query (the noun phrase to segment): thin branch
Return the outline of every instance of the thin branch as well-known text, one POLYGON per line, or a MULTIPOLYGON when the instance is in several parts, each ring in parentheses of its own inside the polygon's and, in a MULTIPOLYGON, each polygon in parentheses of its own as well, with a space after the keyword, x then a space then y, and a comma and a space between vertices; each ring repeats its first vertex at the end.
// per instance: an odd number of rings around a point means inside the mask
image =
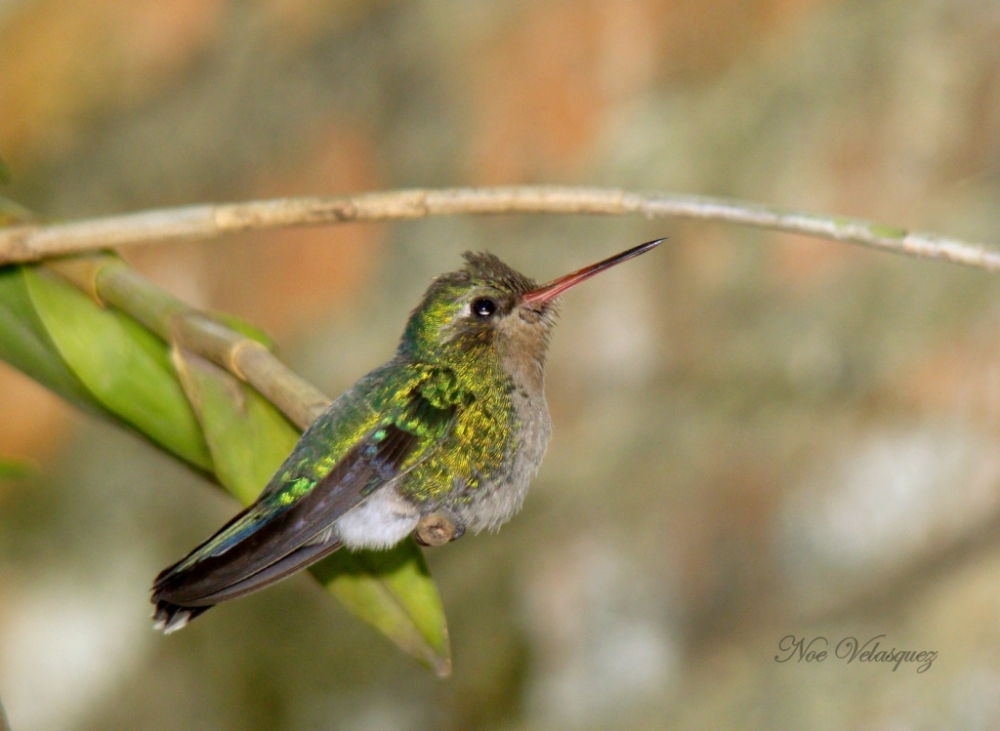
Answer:
POLYGON ((164 241, 217 238, 234 232, 310 225, 416 219, 434 215, 526 213, 620 215, 643 215, 649 218, 680 217, 715 220, 854 243, 889 252, 936 259, 991 271, 1000 271, 1000 252, 981 245, 930 233, 915 232, 859 219, 794 212, 739 200, 582 187, 526 186, 486 188, 418 189, 381 192, 326 198, 293 198, 166 209, 52 225, 23 225, 0 229, 0 264, 38 260, 47 257, 113 247, 164 241))
POLYGON ((261 343, 192 308, 142 277, 118 258, 100 253, 93 256, 53 261, 48 266, 100 301, 111 305, 129 314, 168 343, 175 343, 212 361, 249 383, 288 417, 290 421, 304 431, 330 403, 329 398, 284 365, 261 343))

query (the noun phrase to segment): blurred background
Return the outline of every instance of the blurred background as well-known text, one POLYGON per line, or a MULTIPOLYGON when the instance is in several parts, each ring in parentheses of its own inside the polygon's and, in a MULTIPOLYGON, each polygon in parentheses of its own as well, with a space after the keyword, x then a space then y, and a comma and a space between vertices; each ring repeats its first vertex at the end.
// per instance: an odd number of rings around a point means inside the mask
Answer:
MULTIPOLYGON (((132 435, 80 414, 0 363, 0 455, 35 462, 34 476, 0 482, 0 692, 15 730, 86 729, 584 730, 589 729, 993 729, 1000 718, 1000 277, 806 238, 704 223, 563 217, 502 217, 295 230, 125 252, 135 267, 193 305, 233 312, 270 330, 287 362, 334 396, 392 353, 406 316, 433 275, 458 267, 464 249, 487 249, 543 281, 655 236, 671 236, 666 246, 567 295, 551 353, 547 391, 556 434, 523 512, 502 530, 426 552, 450 616, 454 677, 440 682, 346 612, 305 575, 215 611, 169 639, 149 630, 149 580, 235 513, 236 502, 132 435), (939 652, 926 673, 909 664, 774 662, 786 635, 882 641, 882 648, 939 652)), ((995 0, 584 0, 570 1, 354 0, 0 0, 0 150, 17 176, 4 194, 50 218, 67 219, 189 203, 425 186, 556 182, 735 196, 806 210, 850 215, 982 241, 1000 242, 1000 4, 995 0)))

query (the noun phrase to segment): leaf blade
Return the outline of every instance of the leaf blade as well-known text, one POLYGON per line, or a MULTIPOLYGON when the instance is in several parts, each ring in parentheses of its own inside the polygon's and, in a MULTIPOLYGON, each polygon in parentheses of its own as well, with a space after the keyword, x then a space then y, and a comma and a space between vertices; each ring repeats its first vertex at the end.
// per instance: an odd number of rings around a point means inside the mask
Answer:
POLYGON ((435 672, 440 677, 447 677, 451 671, 450 643, 443 603, 435 583, 431 577, 421 550, 411 537, 388 551, 339 551, 311 567, 310 571, 350 611, 388 637, 401 649, 435 672))
POLYGON ((202 428, 220 483, 245 506, 253 502, 298 441, 299 433, 279 412, 254 389, 207 360, 175 346, 172 357, 182 385, 202 428))
POLYGON ((211 471, 213 466, 209 452, 196 418, 170 364, 166 345, 125 314, 110 308, 103 308, 69 283, 41 270, 26 267, 23 271, 30 300, 39 318, 60 356, 73 374, 100 405, 160 445, 199 468, 211 471))
POLYGON ((100 410, 100 406, 66 366, 37 315, 27 292, 23 274, 24 267, 0 267, 0 358, 54 392, 83 409, 92 412, 100 410))

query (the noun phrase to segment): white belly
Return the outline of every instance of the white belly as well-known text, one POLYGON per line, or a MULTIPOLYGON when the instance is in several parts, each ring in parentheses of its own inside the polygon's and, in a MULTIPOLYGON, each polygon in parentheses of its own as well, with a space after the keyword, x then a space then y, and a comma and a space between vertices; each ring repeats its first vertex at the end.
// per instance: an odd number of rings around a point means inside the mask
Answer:
POLYGON ((414 505, 398 495, 390 484, 378 490, 361 503, 337 520, 335 524, 335 532, 345 546, 352 549, 385 549, 396 545, 416 528, 420 517, 418 510, 414 505))

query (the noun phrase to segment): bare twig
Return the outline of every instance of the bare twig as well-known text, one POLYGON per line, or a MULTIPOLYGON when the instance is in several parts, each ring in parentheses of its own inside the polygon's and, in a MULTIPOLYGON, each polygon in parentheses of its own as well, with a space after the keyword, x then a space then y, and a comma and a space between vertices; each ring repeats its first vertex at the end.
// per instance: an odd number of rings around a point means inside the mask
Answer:
POLYGON ((283 364, 261 343, 234 330, 187 305, 142 277, 119 259, 109 255, 98 255, 53 261, 48 266, 70 281, 99 300, 116 307, 132 316, 168 343, 175 343, 216 363, 252 385, 303 431, 331 402, 326 396, 283 364))
POLYGON ((620 215, 644 215, 648 217, 682 217, 721 221, 854 243, 889 252, 936 259, 992 271, 1000 270, 1000 252, 974 243, 928 233, 915 232, 858 219, 786 211, 754 203, 726 199, 582 187, 524 186, 487 188, 418 189, 369 193, 329 198, 294 198, 166 209, 52 225, 23 225, 0 229, 0 264, 38 260, 46 257, 112 247, 185 239, 212 239, 234 232, 308 225, 414 219, 437 215, 534 213, 620 215))

